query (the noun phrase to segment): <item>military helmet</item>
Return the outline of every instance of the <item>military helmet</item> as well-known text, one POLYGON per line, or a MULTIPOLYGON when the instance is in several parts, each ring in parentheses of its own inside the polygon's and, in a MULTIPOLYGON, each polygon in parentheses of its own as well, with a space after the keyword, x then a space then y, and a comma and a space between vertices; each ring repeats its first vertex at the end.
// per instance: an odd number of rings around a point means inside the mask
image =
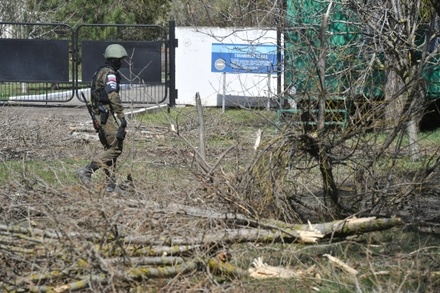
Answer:
POLYGON ((127 56, 128 55, 127 52, 123 46, 119 44, 112 44, 108 46, 105 51, 104 56, 106 59, 111 58, 122 58, 127 56))

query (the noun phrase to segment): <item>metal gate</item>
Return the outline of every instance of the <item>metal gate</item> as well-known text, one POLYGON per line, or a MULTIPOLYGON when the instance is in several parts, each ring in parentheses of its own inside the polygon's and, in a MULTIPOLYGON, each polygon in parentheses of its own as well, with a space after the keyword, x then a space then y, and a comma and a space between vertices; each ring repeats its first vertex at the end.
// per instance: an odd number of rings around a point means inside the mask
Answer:
POLYGON ((177 45, 174 22, 169 22, 168 31, 164 26, 154 25, 119 25, 83 24, 73 28, 66 24, 50 23, 26 23, 0 22, 0 46, 1 50, 0 59, 2 66, 0 73, 0 102, 17 101, 25 103, 39 102, 52 103, 68 102, 74 99, 81 101, 80 92, 90 95, 90 83, 94 73, 105 61, 103 54, 106 47, 112 43, 119 43, 126 48, 128 55, 120 70, 122 77, 120 93, 123 103, 140 104, 167 104, 173 107, 178 94, 175 88, 175 49, 177 45))

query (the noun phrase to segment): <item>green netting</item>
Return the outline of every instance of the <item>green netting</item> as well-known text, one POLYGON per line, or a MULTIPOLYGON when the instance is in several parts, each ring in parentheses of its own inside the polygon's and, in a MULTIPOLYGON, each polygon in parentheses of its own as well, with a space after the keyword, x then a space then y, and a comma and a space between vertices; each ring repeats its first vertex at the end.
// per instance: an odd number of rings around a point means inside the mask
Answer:
POLYGON ((425 66, 424 70, 423 75, 427 83, 427 97, 428 99, 432 99, 439 98, 440 96, 440 65, 439 67, 440 60, 440 56, 436 58, 434 58, 425 66))
MULTIPOLYGON (((333 5, 330 13, 325 40, 327 49, 326 53, 325 82, 326 91, 329 96, 346 96, 363 94, 371 96, 379 96, 383 94, 382 87, 384 74, 380 71, 374 72, 365 72, 365 64, 369 63, 368 56, 362 55, 362 46, 364 42, 362 34, 362 28, 357 23, 355 15, 337 0, 333 5)), ((319 88, 317 65, 321 48, 320 31, 321 23, 328 8, 329 1, 299 0, 287 0, 287 28, 285 34, 286 51, 285 55, 286 63, 285 79, 288 85, 295 86, 298 94, 304 94, 310 96, 316 96, 319 88)))
MULTIPOLYGON (((369 41, 362 36, 365 28, 348 7, 337 0, 333 4, 330 14, 325 41, 327 46, 325 87, 328 96, 344 96, 348 98, 361 94, 371 98, 383 98, 385 83, 385 72, 374 63, 372 70, 366 71, 367 65, 371 63, 371 54, 363 48, 369 41)), ((285 81, 287 86, 294 86, 300 95, 314 96, 318 95, 319 84, 317 66, 321 46, 320 35, 320 25, 331 1, 305 0, 286 0, 285 61, 285 81)), ((440 56, 431 60, 424 67, 423 76, 426 82, 427 98, 440 98, 440 56)), ((425 41, 425 30, 421 30, 417 37, 417 45, 425 41)), ((414 52, 413 58, 421 57, 421 52, 414 52)), ((376 58, 381 59, 380 53, 376 58)))

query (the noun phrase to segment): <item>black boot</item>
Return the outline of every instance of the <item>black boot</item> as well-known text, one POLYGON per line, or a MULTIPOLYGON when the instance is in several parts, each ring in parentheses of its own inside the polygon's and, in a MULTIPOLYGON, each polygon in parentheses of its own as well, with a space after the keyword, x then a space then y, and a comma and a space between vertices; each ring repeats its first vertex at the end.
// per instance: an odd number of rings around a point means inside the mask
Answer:
POLYGON ((78 176, 80 181, 85 185, 89 185, 91 181, 91 177, 92 173, 96 171, 100 167, 94 162, 92 162, 85 167, 78 170, 77 173, 78 176))

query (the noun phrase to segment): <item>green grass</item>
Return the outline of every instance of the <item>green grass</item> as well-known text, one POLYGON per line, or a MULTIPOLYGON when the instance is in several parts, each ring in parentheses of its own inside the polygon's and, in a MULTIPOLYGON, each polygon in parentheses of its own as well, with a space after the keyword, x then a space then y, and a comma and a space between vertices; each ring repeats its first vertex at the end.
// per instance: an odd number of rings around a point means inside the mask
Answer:
POLYGON ((71 176, 72 170, 76 170, 78 166, 78 162, 71 160, 58 161, 36 160, 28 160, 24 161, 20 160, 14 160, 10 161, 4 162, 0 165, 0 184, 3 184, 9 181, 32 182, 30 181, 37 182, 38 181, 56 185, 71 184, 76 180, 71 176))
MULTIPOLYGON (((228 126, 234 126, 255 128, 259 126, 264 127, 271 127, 276 121, 276 114, 274 111, 264 110, 254 110, 232 109, 228 109, 223 113, 221 108, 213 107, 206 107, 203 109, 204 119, 208 124, 213 119, 217 119, 221 122, 228 123, 228 126)), ((139 118, 142 122, 159 125, 168 126, 170 122, 182 124, 198 123, 197 108, 192 106, 187 106, 185 107, 176 107, 170 109, 169 113, 165 110, 155 113, 151 113, 139 116, 139 118)))

